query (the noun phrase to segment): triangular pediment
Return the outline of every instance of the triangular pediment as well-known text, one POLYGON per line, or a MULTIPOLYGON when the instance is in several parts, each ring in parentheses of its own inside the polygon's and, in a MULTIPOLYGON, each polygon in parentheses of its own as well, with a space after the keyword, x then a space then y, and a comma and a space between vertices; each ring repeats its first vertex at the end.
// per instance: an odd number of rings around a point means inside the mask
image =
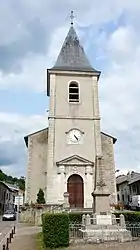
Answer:
POLYGON ((77 155, 72 155, 74 156, 71 156, 57 162, 56 164, 59 165, 92 165, 93 167, 94 163, 93 162, 86 159, 82 157, 77 155))

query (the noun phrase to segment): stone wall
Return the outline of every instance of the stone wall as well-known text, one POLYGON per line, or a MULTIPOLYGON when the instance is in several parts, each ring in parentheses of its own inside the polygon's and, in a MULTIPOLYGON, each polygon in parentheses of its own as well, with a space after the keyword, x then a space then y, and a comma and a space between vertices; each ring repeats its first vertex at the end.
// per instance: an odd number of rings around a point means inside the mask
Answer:
POLYGON ((55 213, 58 212, 62 212, 63 208, 63 206, 53 205, 51 206, 47 206, 44 208, 40 209, 36 209, 30 208, 25 211, 23 211, 20 213, 19 220, 22 223, 27 223, 37 226, 41 226, 42 222, 42 214, 46 213, 47 212, 55 213))
POLYGON ((28 166, 27 171, 26 190, 26 201, 27 203, 34 202, 32 203, 36 202, 37 194, 39 190, 39 188, 43 189, 45 195, 46 189, 46 176, 47 156, 47 129, 45 130, 39 131, 39 133, 36 133, 28 137, 28 166))

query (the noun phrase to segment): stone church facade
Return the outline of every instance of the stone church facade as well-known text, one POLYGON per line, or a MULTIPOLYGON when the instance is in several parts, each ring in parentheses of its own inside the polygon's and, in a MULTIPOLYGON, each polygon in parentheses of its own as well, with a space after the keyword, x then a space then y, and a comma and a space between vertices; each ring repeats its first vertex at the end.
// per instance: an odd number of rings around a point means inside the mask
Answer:
POLYGON ((47 70, 47 94, 49 97, 49 105, 48 128, 36 132, 25 137, 25 142, 28 149, 28 163, 26 181, 26 203, 35 202, 39 188, 43 189, 45 196, 46 204, 62 204, 64 201, 64 194, 66 191, 69 195, 69 202, 71 207, 78 207, 91 208, 93 205, 93 198, 91 194, 95 189, 96 167, 96 156, 103 156, 103 177, 106 185, 109 191, 109 195, 110 203, 116 203, 116 187, 115 174, 114 151, 113 146, 117 140, 113 137, 100 131, 100 117, 99 108, 98 87, 100 72, 94 69, 90 64, 81 45, 78 37, 72 25, 65 40, 56 62, 53 68, 47 70))

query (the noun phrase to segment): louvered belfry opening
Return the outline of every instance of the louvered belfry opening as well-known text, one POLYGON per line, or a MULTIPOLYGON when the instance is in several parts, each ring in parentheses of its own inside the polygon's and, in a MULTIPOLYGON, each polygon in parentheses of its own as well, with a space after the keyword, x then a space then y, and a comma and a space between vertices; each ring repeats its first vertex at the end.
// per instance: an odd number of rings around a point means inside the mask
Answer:
POLYGON ((73 81, 73 83, 72 81, 69 85, 69 102, 72 103, 78 103, 79 101, 79 88, 78 83, 73 81))

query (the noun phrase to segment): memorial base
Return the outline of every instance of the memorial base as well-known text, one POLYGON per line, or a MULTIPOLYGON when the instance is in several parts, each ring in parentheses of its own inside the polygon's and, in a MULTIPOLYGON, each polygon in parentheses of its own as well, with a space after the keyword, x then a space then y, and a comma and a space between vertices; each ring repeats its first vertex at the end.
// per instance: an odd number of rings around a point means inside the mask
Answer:
POLYGON ((83 234, 84 240, 89 243, 96 243, 112 241, 127 242, 132 240, 131 232, 126 229, 126 227, 123 214, 121 215, 119 224, 116 220, 116 219, 115 215, 111 214, 102 215, 98 214, 92 214, 94 215, 90 218, 89 217, 85 217, 85 226, 80 230, 83 234))

